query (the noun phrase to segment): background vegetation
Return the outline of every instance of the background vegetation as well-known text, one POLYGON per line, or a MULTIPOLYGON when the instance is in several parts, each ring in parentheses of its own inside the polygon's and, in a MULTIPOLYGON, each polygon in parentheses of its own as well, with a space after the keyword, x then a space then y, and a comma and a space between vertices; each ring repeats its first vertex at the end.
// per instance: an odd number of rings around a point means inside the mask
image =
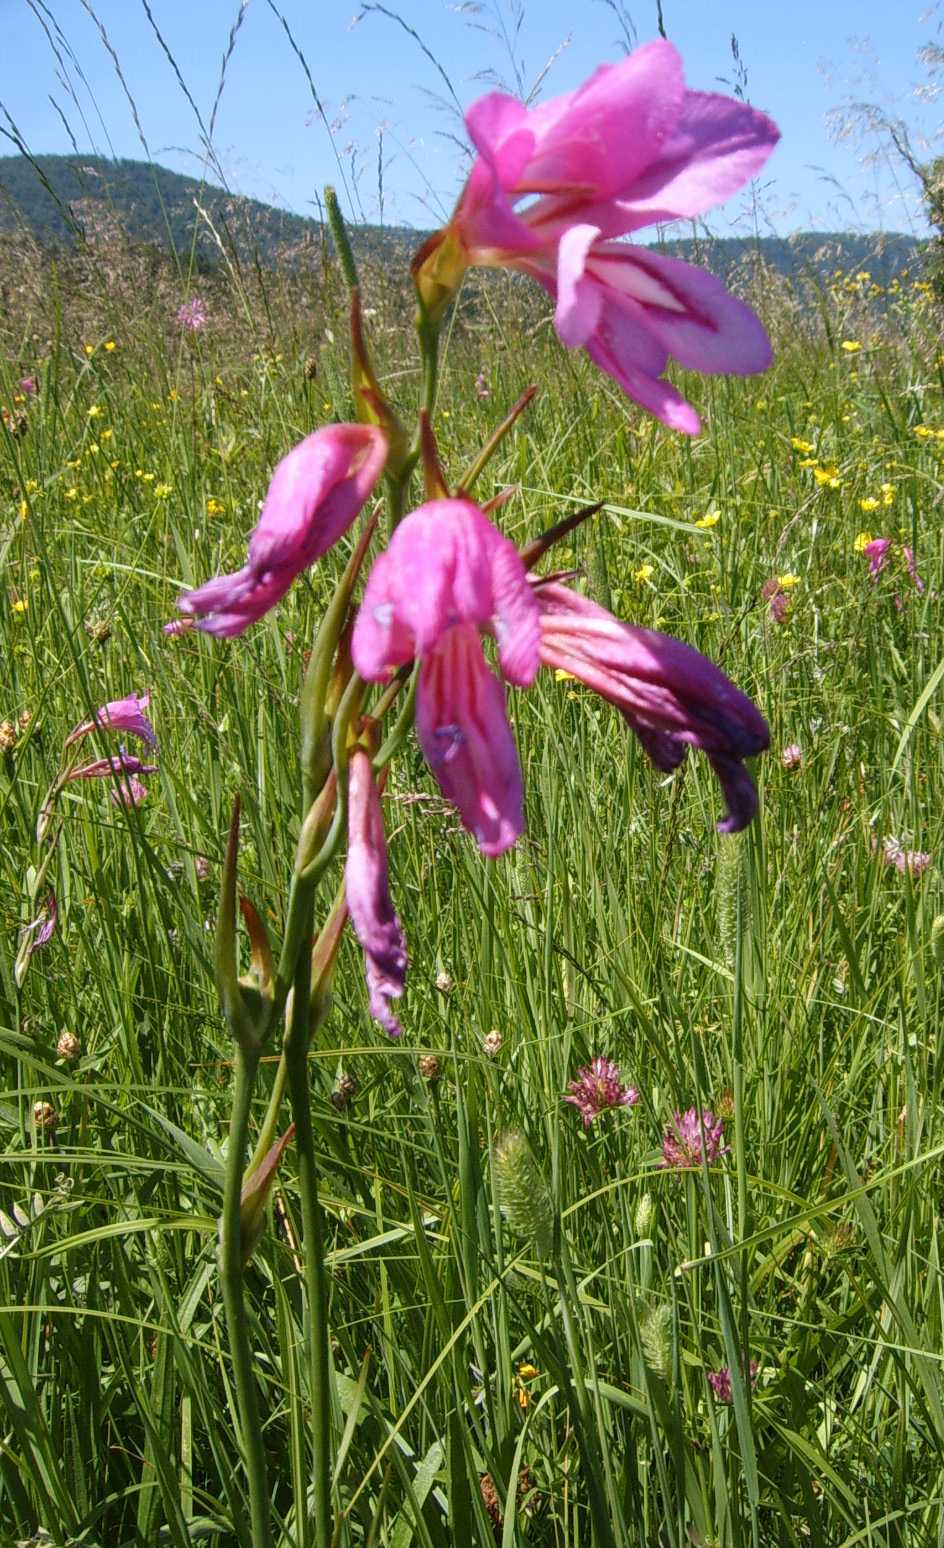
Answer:
MULTIPOLYGON (((937 1545, 944 1520, 941 1232, 941 810, 942 362, 934 298, 916 270, 880 283, 867 261, 816 286, 789 282, 757 262, 742 276, 773 335, 777 363, 763 380, 690 382, 707 430, 692 443, 647 420, 584 361, 558 346, 540 302, 513 280, 468 286, 447 342, 439 423, 445 466, 458 470, 531 381, 539 398, 482 483, 481 497, 515 484, 502 524, 522 539, 589 499, 607 503, 562 556, 616 612, 697 644, 759 701, 772 726, 758 823, 740 839, 718 839, 719 793, 702 758, 667 781, 644 763, 614 711, 548 674, 511 705, 527 783, 528 837, 501 863, 484 863, 441 801, 417 750, 392 771, 386 807, 395 896, 412 948, 403 1045, 389 1045, 368 1019, 359 952, 344 943, 333 1008, 311 1061, 312 1103, 327 1181, 339 1542, 367 1545, 590 1544, 586 1487, 564 1394, 577 1369, 590 1386, 597 1451, 621 1541, 637 1545, 937 1545), (496 1207, 489 1147, 510 1126, 524 1131, 549 1182, 575 1272, 577 1362, 564 1350, 537 1256, 496 1207), (696 1105, 724 1115, 728 1152, 710 1173, 661 1170, 661 1139, 674 1111, 696 1105), (599 1052, 615 1058, 641 1100, 584 1128, 562 1098, 577 1069, 599 1052), (860 533, 911 546, 924 591, 898 556, 871 578, 860 533), (758 1366, 720 1401, 707 1375, 758 1366)), ((215 1003, 208 938, 232 794, 243 794, 242 884, 277 937, 299 784, 292 726, 304 655, 343 552, 332 556, 239 643, 162 634, 181 588, 239 562, 273 463, 314 425, 349 417, 344 305, 330 257, 316 248, 289 273, 245 262, 232 249, 213 273, 199 274, 114 231, 52 258, 15 233, 2 249, 0 511, 3 762, 0 768, 0 1054, 0 1537, 68 1545, 242 1543, 248 1530, 214 1252, 232 1056, 215 1003), (150 690, 160 748, 146 803, 127 810, 96 784, 71 787, 54 872, 60 924, 17 990, 11 969, 20 928, 34 916, 35 822, 70 726, 129 690, 150 690), (182 331, 175 313, 195 293, 206 303, 206 326, 182 331)), ((308 1402, 300 1309, 294 1164, 288 1148, 267 1233, 248 1271, 276 1523, 287 1546, 305 1507, 308 1402)), ((409 406, 416 394, 406 289, 385 265, 366 265, 363 300, 386 391, 409 406)))

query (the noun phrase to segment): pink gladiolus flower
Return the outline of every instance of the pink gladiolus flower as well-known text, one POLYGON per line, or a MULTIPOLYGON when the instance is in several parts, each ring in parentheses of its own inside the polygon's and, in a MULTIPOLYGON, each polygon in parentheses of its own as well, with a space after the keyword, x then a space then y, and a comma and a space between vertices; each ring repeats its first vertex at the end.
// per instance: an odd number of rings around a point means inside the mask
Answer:
POLYGON ((781 589, 778 579, 774 577, 765 582, 762 588, 762 596, 769 605, 769 613, 774 622, 782 625, 788 617, 791 609, 791 601, 789 595, 781 589))
POLYGON ((731 1148, 723 1144, 723 1120, 708 1109, 702 1110, 691 1108, 684 1113, 676 1112, 673 1116, 673 1123, 664 1133, 662 1144, 663 1159, 660 1164, 663 1168, 676 1167, 691 1168, 713 1163, 719 1156, 727 1153, 731 1148))
POLYGON ((569 1083, 569 1094, 564 1097, 564 1101, 575 1106, 581 1114, 583 1126, 588 1129, 595 1118, 607 1110, 615 1107, 635 1105, 639 1099, 639 1091, 632 1086, 624 1087, 621 1082, 618 1066, 612 1061, 598 1055, 592 1060, 591 1065, 578 1070, 577 1079, 569 1083))
POLYGON ((200 620, 198 627, 220 637, 235 637, 266 613, 286 594, 296 577, 330 549, 347 530, 370 495, 383 469, 388 446, 384 434, 372 425, 346 424, 325 427, 308 436, 279 463, 271 480, 259 522, 250 537, 247 564, 235 574, 219 576, 179 598, 178 609, 200 620))
POLYGON ((137 806, 147 797, 147 788, 139 776, 156 772, 157 766, 143 763, 136 755, 127 753, 122 746, 117 756, 100 759, 69 772, 65 779, 66 783, 82 779, 105 778, 113 775, 116 781, 110 791, 111 799, 116 805, 137 806))
POLYGON ((152 747, 156 747, 156 737, 153 726, 145 713, 150 703, 149 691, 140 696, 134 693, 116 701, 110 701, 97 711, 93 718, 77 725, 70 733, 65 742, 67 748, 96 729, 119 731, 136 736, 152 747))
POLYGON ((346 895, 353 927, 364 952, 371 1014, 393 1038, 402 1035, 402 1029, 388 1003, 403 994, 408 963, 403 931, 390 897, 386 847, 380 801, 368 753, 356 747, 350 758, 348 774, 348 850, 345 873, 346 895))
POLYGON ((447 289, 464 263, 511 266, 533 275, 557 300, 557 331, 570 347, 581 346, 633 398, 666 423, 693 435, 700 428, 697 414, 661 377, 670 355, 699 371, 750 374, 767 368, 770 348, 758 319, 713 278, 684 263, 609 240, 655 223, 696 216, 728 198, 761 169, 780 135, 767 116, 732 98, 686 90, 680 56, 664 39, 646 45, 618 64, 601 66, 582 87, 531 110, 512 97, 493 92, 473 104, 466 117, 468 132, 479 154, 438 253, 434 237, 417 257, 447 289))
POLYGON ((689 744, 704 749, 721 784, 729 812, 717 826, 721 833, 739 832, 752 820, 757 804, 756 790, 742 759, 762 752, 769 744, 768 727, 754 704, 716 667, 693 648, 669 636, 622 623, 597 604, 557 582, 535 586, 540 618, 540 655, 543 664, 571 674, 614 704, 634 731, 652 762, 667 773, 680 766, 689 744))
POLYGON ((887 563, 889 550, 892 545, 892 540, 888 538, 877 538, 868 543, 862 551, 868 560, 870 575, 874 577, 878 575, 887 563))
POLYGON ((352 654, 356 670, 367 680, 383 680, 390 670, 418 656, 421 662, 415 725, 424 754, 445 796, 457 806, 464 825, 474 834, 484 855, 498 856, 512 844, 523 829, 521 773, 506 713, 504 691, 486 663, 479 637, 484 630, 496 634, 500 666, 506 680, 524 687, 532 681, 539 667, 538 608, 516 549, 469 500, 445 499, 425 504, 399 524, 387 549, 374 563, 353 632, 352 654))

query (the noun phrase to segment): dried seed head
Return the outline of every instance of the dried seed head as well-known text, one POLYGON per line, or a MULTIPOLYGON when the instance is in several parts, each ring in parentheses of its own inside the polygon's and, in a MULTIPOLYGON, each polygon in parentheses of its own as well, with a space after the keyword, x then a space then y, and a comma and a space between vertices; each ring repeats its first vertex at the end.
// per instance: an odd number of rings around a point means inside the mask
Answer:
POLYGON ((357 1091, 357 1083, 353 1076, 345 1071, 339 1075, 330 1098, 332 1104, 338 1112, 343 1112, 357 1091))
POLYGON ((92 642, 99 645, 104 645, 110 637, 112 632, 112 624, 108 619, 89 617, 84 622, 84 628, 92 642))
POLYGON ((305 380, 310 382, 316 379, 318 374, 318 362, 315 357, 310 356, 305 360, 303 369, 305 380))
POLYGON ((450 993, 454 987, 454 981, 450 974, 444 970, 440 970, 437 974, 435 981, 435 986, 438 991, 444 994, 450 993))
POLYGON ((483 1052, 490 1058, 495 1057, 501 1049, 503 1041, 501 1032, 497 1029, 493 1029, 487 1033, 483 1039, 483 1052))
POLYGON ((57 1040, 56 1051, 58 1057, 70 1061, 78 1060, 81 1053, 81 1043, 75 1033, 67 1030, 62 1032, 57 1040))
POLYGON ((434 1054, 423 1054, 418 1061, 418 1067, 421 1075, 428 1083, 434 1083, 439 1080, 442 1072, 442 1066, 439 1057, 434 1054))
POLYGON ((0 724, 0 752, 7 754, 13 751, 17 743, 18 733, 14 722, 5 718, 0 724))
POLYGON ((31 724, 33 719, 33 712, 29 709, 25 709, 20 712, 18 719, 18 723, 19 729, 23 732, 27 731, 31 724))
POLYGON ((55 1109, 48 1101, 37 1101, 34 1105, 32 1111, 33 1121, 36 1129, 49 1132, 55 1131, 58 1123, 58 1115, 55 1109))
POLYGON ((492 1162, 499 1204, 515 1234, 533 1243, 542 1256, 550 1255, 554 1245, 556 1219, 550 1192, 527 1139, 521 1131, 511 1130, 502 1134, 495 1140, 492 1153, 492 1162))

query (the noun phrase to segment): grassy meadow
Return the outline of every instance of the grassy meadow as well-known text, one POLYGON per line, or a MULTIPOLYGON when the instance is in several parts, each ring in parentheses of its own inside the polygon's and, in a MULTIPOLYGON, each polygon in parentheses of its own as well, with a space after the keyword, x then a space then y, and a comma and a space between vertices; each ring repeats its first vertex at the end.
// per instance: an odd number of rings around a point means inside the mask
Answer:
MULTIPOLYGON (((677 635, 714 659, 764 710, 772 747, 755 765, 761 813, 743 836, 718 838, 721 794, 701 754, 668 779, 648 765, 614 709, 548 671, 509 701, 526 781, 527 837, 500 862, 484 861, 439 795, 413 738, 390 772, 384 804, 395 898, 412 956, 399 1045, 370 1022, 357 942, 343 941, 332 1006, 310 1057, 311 1105, 323 1172, 332 1342, 331 1405, 337 1548, 444 1548, 451 1544, 591 1548, 588 1483, 568 1394, 581 1386, 616 1542, 638 1548, 939 1545, 944 1539, 941 1017, 944 745, 941 736, 944 405, 939 313, 917 273, 881 290, 866 273, 791 288, 760 270, 744 280, 774 339, 775 365, 762 379, 688 381, 706 429, 692 442, 648 420, 582 357, 565 352, 532 294, 510 280, 470 284, 445 339, 437 427, 444 465, 455 479, 526 386, 541 390, 480 481, 479 499, 516 486, 498 521, 521 541, 591 500, 606 506, 550 558, 624 618, 677 635), (559 1297, 523 1224, 499 1209, 490 1148, 509 1128, 524 1132, 549 1188, 569 1269, 559 1297), (727 1150, 709 1169, 660 1167, 671 1115, 694 1106, 722 1116, 727 1150), (577 1070, 602 1053, 641 1096, 584 1127, 564 1096, 577 1070), (900 548, 871 576, 863 533, 912 549, 921 591, 900 548), (728 1394, 707 1380, 728 1367, 728 1394)), ((60 266, 5 245, 0 452, 2 699, 0 703, 0 995, 0 1541, 91 1548, 251 1541, 216 1256, 233 1053, 212 980, 212 933, 232 798, 242 795, 241 885, 278 941, 300 805, 295 714, 306 653, 352 536, 239 641, 162 633, 181 588, 240 564, 273 464, 314 426, 351 417, 343 291, 322 255, 284 277, 235 266, 188 278, 106 238, 60 266), (36 822, 71 726, 130 691, 148 691, 160 746, 144 803, 116 805, 105 780, 75 783, 60 796, 57 844, 36 844, 36 822), (13 982, 18 938, 53 888, 59 927, 13 982), (207 326, 188 334, 173 319, 188 296, 205 300, 207 326)), ((297 1172, 291 1144, 246 1282, 277 1544, 304 1542, 311 1404, 300 1283, 297 1172)), ((405 282, 372 267, 362 275, 367 328, 385 390, 411 414, 419 393, 405 282)), ((270 1049, 252 1112, 257 1132, 276 1061, 270 1049)), ((339 865, 317 896, 322 918, 338 888, 339 865)), ((105 734, 89 740, 89 758, 116 750, 105 734)))

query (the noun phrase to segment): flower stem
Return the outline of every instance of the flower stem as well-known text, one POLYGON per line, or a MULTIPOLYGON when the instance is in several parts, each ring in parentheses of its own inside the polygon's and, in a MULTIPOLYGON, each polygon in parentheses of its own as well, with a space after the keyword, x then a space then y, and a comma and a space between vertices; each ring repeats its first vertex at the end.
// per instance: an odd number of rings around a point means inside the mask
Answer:
MULTIPOLYGON (((287 1071, 298 1161, 302 1218, 304 1273, 308 1315, 309 1384, 312 1419, 312 1488, 315 1548, 331 1548, 331 1422, 329 1386, 327 1280, 324 1259, 324 1240, 318 1188, 317 1164, 311 1116, 307 1058, 309 1038, 310 958, 307 950, 299 954, 293 987, 292 1015, 285 1042, 287 1071)), ((309 1542, 306 1522, 302 1548, 309 1542)))
POLYGON ((244 1302, 244 1274, 241 1257, 240 1199, 248 1131, 250 1102, 260 1055, 257 1048, 237 1047, 235 1057, 235 1081, 226 1166, 220 1248, 220 1265, 225 1318, 231 1354, 250 1501, 251 1542, 254 1548, 272 1548, 269 1492, 256 1386, 244 1302))

